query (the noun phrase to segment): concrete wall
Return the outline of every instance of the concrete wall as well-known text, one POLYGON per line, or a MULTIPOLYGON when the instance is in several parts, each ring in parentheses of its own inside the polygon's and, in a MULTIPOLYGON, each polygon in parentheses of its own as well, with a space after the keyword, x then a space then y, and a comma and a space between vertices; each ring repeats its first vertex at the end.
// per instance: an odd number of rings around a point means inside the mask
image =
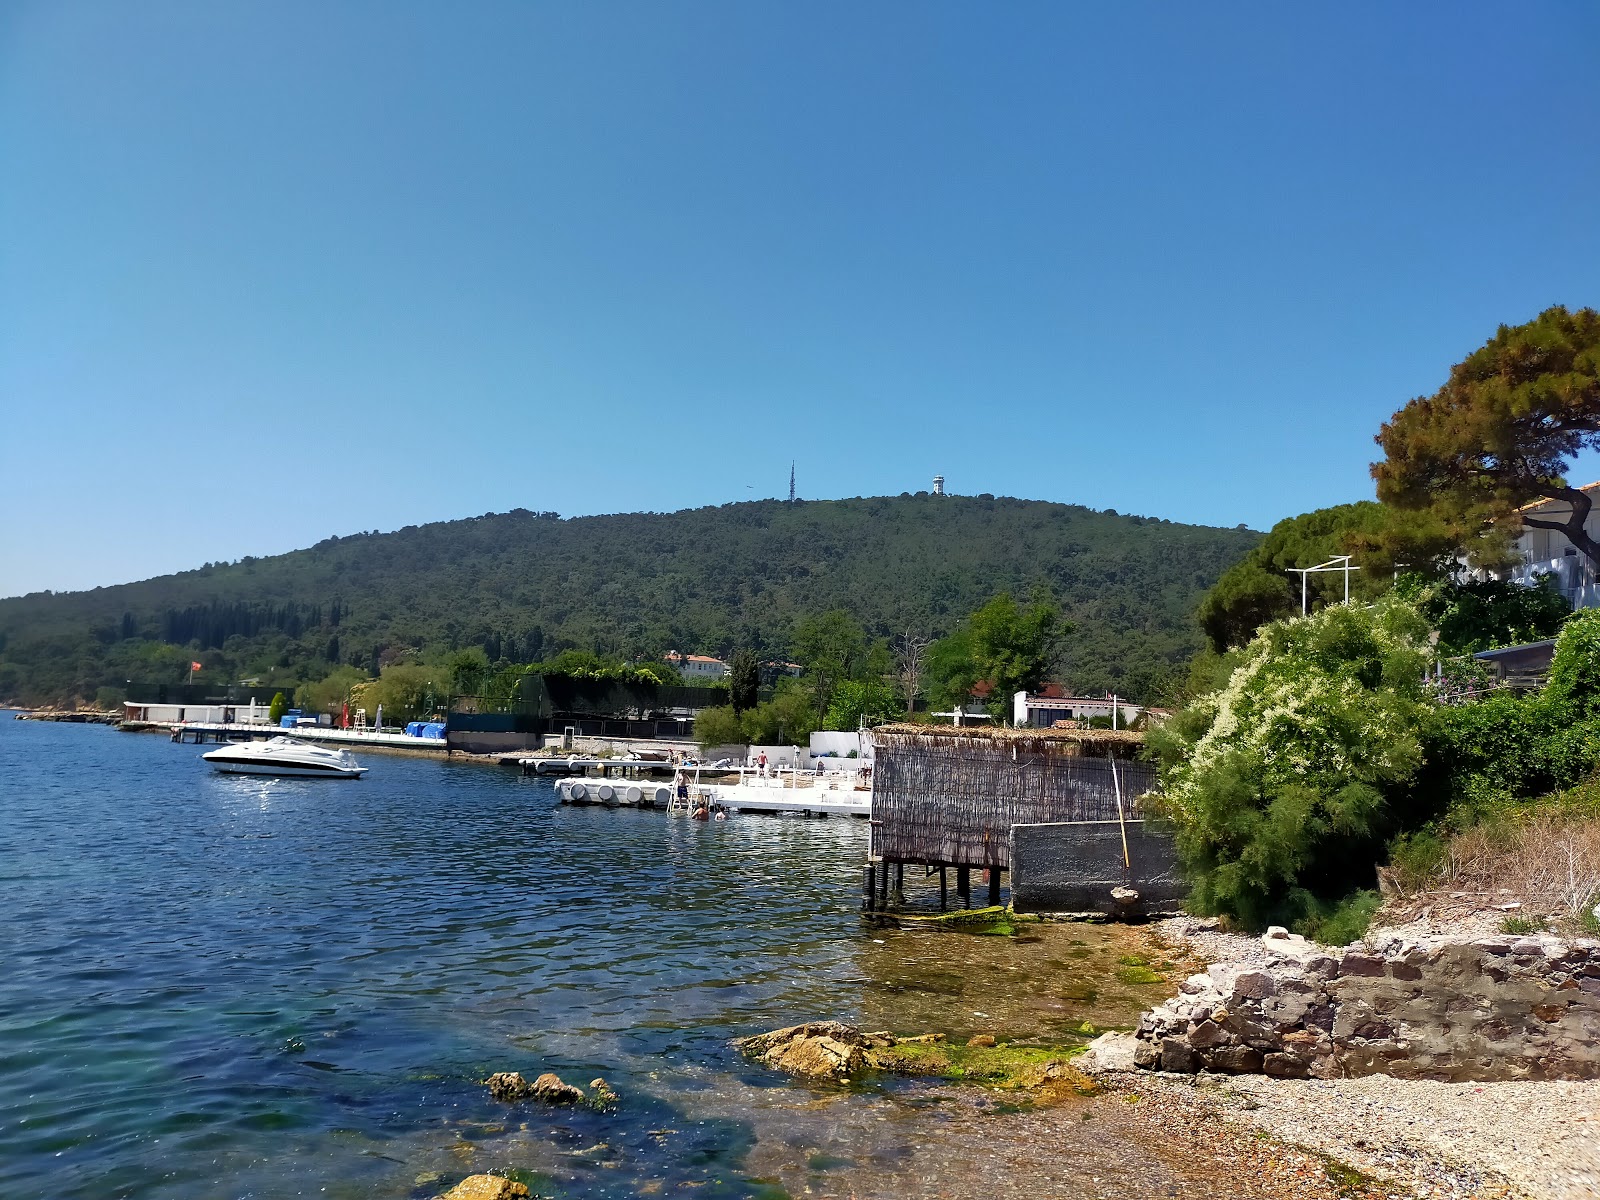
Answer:
POLYGON ((534 750, 540 747, 541 735, 535 733, 463 731, 454 729, 446 729, 446 744, 450 750, 476 754, 511 753, 520 750, 534 750))
POLYGON ((766 753, 769 769, 780 766, 793 767, 799 764, 802 752, 793 745, 778 746, 774 745, 752 745, 748 747, 747 765, 753 765, 762 753, 766 753))
POLYGON ((870 738, 864 739, 856 732, 821 731, 810 734, 808 753, 808 762, 827 754, 831 754, 842 760, 847 759, 852 751, 856 752, 856 760, 870 760, 874 754, 874 747, 870 738))
POLYGON ((1165 831, 1147 828, 1144 821, 1128 821, 1126 827, 1131 872, 1125 868, 1121 822, 1111 821, 1015 825, 1011 827, 1010 886, 1013 904, 1019 912, 1098 912, 1128 915, 1173 909, 1187 890, 1178 872, 1172 837, 1165 831), (1112 888, 1128 887, 1140 893, 1137 904, 1120 904, 1112 897, 1112 888))
POLYGON ((1181 995, 1143 1017, 1137 1065, 1176 1071, 1201 1070, 1328 1078, 1377 1074, 1456 1081, 1600 1078, 1600 940, 1505 936, 1466 941, 1397 938, 1334 951, 1276 931, 1263 940, 1274 956, 1265 964, 1216 964, 1182 984, 1181 995))

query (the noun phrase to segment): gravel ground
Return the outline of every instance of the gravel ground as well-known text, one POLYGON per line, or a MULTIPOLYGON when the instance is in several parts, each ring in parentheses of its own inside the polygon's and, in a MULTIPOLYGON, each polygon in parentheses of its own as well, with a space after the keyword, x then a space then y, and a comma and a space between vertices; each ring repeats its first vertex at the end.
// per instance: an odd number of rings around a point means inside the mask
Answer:
POLYGON ((1357 1156, 1400 1175, 1416 1163, 1461 1164, 1456 1168, 1498 1175, 1533 1197, 1568 1198, 1600 1196, 1600 1081, 1461 1084, 1380 1077, 1326 1081, 1298 1081, 1253 1077, 1237 1090, 1260 1106, 1250 1111, 1250 1120, 1280 1137, 1310 1146, 1325 1138, 1324 1149, 1358 1165, 1357 1156))
POLYGON ((1237 962, 1259 965, 1267 963, 1271 957, 1267 948, 1259 937, 1221 931, 1217 920, 1184 915, 1153 921, 1146 927, 1156 936, 1177 948, 1185 950, 1201 969, 1212 963, 1237 962))
POLYGON ((1192 1077, 1122 1074, 1107 1081, 1114 1090, 1138 1094, 1256 1128, 1280 1141, 1317 1151, 1401 1190, 1392 1194, 1455 1198, 1516 1196, 1544 1200, 1575 1200, 1600 1196, 1600 1081, 1461 1084, 1373 1077, 1331 1081, 1274 1079, 1262 1076, 1192 1077))
POLYGON ((1393 1109, 1406 1104, 1404 1097, 1386 1096, 1390 1110, 1376 1116, 1339 1090, 1351 1084, 1397 1085, 1402 1094, 1411 1086, 1388 1078, 1328 1083, 1260 1077, 1175 1076, 1140 1073, 1110 1076, 1102 1080, 1113 1093, 1139 1098, 1133 1108, 1153 1131, 1177 1142, 1192 1141, 1195 1154, 1230 1155, 1232 1145, 1255 1143, 1279 1159, 1293 1161, 1295 1154, 1322 1165, 1341 1195, 1371 1200, 1424 1197, 1434 1200, 1553 1200, 1557 1197, 1595 1195, 1594 1191, 1553 1191, 1530 1187, 1470 1160, 1472 1150, 1430 1143, 1416 1131, 1415 1121, 1398 1118, 1393 1109))
MULTIPOLYGON (((1544 1200, 1600 1199, 1600 1081, 1453 1083, 1374 1076, 1339 1080, 1294 1080, 1255 1076, 1166 1076, 1141 1073, 1110 1073, 1103 1078, 1110 1088, 1154 1100, 1153 1117, 1178 1123, 1207 1117, 1253 1128, 1284 1143, 1310 1148, 1401 1190, 1396 1195, 1450 1198, 1516 1196, 1544 1200), (1163 1116, 1166 1108, 1185 1115, 1163 1116)), ((1484 907, 1482 898, 1454 895, 1411 906, 1391 906, 1381 932, 1448 933, 1468 937, 1494 931, 1506 913, 1484 907)), ((1268 952, 1258 939, 1222 932, 1207 920, 1181 916, 1155 924, 1155 932, 1202 962, 1265 962, 1268 952)))

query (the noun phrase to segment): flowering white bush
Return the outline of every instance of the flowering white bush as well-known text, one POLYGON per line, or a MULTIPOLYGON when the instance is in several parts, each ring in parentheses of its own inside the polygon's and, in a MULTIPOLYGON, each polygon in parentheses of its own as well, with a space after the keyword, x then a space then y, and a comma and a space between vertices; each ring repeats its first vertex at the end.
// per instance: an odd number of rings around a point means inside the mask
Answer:
POLYGON ((1431 630, 1413 607, 1392 596, 1367 607, 1344 605, 1265 626, 1245 650, 1225 687, 1193 705, 1157 743, 1168 765, 1163 783, 1168 806, 1179 823, 1179 847, 1195 880, 1199 904, 1255 922, 1306 911, 1316 896, 1341 895, 1354 872, 1370 871, 1374 857, 1363 847, 1373 834, 1384 804, 1384 789, 1405 783, 1422 764, 1421 727, 1429 709, 1424 683, 1431 630))

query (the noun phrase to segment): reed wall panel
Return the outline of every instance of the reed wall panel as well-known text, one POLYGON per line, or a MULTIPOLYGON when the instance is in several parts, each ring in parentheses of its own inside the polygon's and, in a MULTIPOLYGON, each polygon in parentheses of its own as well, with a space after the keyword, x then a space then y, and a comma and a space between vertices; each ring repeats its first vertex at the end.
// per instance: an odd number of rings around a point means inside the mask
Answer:
POLYGON ((873 788, 873 854, 891 861, 1009 868, 1010 829, 1013 825, 1118 820, 1117 789, 1120 784, 1124 814, 1130 821, 1142 818, 1140 798, 1155 785, 1155 769, 1147 763, 1084 755, 1079 744, 1056 738, 946 736, 930 733, 877 732, 873 788))

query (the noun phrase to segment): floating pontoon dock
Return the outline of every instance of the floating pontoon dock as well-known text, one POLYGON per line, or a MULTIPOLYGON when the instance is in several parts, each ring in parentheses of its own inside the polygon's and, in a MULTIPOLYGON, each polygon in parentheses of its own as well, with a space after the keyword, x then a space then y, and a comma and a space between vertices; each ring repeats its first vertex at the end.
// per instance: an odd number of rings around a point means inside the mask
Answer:
MULTIPOLYGON (((766 777, 747 769, 740 769, 736 782, 716 783, 695 782, 689 786, 689 805, 703 804, 716 811, 869 818, 871 809, 871 792, 857 787, 857 773, 818 776, 800 772, 779 770, 766 777)), ((673 809, 676 791, 667 784, 653 781, 640 783, 603 779, 564 779, 557 782, 556 791, 562 804, 673 809)), ((616 767, 619 760, 601 760, 607 766, 616 767)))
POLYGON ((223 743, 286 736, 305 741, 351 746, 400 749, 441 754, 448 753, 444 739, 419 737, 403 733, 382 732, 372 729, 341 729, 319 726, 288 727, 256 724, 187 722, 168 726, 172 742, 203 744, 209 742, 223 743))

